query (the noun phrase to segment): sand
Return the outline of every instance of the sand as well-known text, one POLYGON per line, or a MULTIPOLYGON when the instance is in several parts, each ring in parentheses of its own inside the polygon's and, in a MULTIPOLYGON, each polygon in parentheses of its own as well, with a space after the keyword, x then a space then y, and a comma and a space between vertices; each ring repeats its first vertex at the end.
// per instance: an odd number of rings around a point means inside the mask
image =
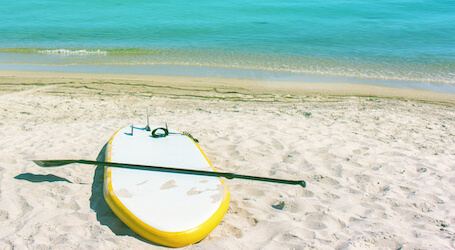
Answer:
POLYGON ((152 123, 161 125, 167 122, 170 127, 189 132, 200 141, 200 145, 218 171, 278 178, 307 180, 307 188, 234 179, 225 181, 231 193, 230 208, 219 226, 202 241, 182 249, 455 249, 455 107, 455 96, 422 91, 350 84, 294 83, 276 83, 250 80, 160 76, 0 71, 0 249, 159 249, 163 248, 142 239, 123 224, 109 209, 102 196, 103 169, 94 166, 76 165, 49 169, 36 166, 31 159, 81 158, 92 160, 102 157, 102 148, 116 130, 121 127, 145 122, 145 109, 149 107, 152 123))

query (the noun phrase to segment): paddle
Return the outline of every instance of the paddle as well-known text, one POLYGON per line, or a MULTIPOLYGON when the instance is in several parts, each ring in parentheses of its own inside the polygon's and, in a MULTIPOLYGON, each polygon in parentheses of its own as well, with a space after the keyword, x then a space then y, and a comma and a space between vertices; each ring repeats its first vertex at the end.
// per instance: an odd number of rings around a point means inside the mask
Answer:
POLYGON ((252 176, 244 175, 239 175, 231 173, 195 170, 175 168, 141 165, 120 163, 108 162, 97 161, 81 160, 33 160, 36 164, 42 167, 57 167, 65 165, 74 163, 94 165, 115 167, 144 170, 153 171, 168 172, 185 174, 200 175, 206 176, 223 177, 230 179, 236 178, 260 181, 277 183, 295 185, 299 185, 306 188, 306 182, 302 180, 300 181, 269 178, 252 176))

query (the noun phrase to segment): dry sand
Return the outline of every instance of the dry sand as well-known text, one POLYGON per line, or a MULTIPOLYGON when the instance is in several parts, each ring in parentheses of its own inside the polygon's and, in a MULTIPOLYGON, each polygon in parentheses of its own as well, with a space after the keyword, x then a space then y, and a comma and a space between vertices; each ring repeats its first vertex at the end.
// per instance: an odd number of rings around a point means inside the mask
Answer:
POLYGON ((307 180, 307 188, 241 180, 226 180, 232 199, 229 210, 220 225, 201 242, 183 249, 379 249, 447 249, 455 246, 455 96, 414 90, 343 84, 305 84, 298 88, 290 82, 286 88, 271 88, 277 84, 250 80, 179 77, 0 71, 0 249, 157 249, 161 248, 143 240, 128 228, 110 211, 102 197, 102 169, 91 166, 77 165, 48 169, 40 168, 29 160, 36 159, 81 158, 93 160, 102 155, 102 147, 119 127, 145 122, 145 109, 149 106, 152 124, 168 123, 170 127, 189 132, 200 141, 200 145, 216 168, 221 171, 278 178, 307 180))

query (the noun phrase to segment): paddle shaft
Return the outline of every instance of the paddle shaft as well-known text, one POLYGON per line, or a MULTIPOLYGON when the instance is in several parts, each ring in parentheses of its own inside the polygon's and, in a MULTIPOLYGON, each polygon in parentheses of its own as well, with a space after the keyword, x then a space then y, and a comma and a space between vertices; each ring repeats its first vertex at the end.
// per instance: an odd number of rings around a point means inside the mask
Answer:
POLYGON ((305 181, 286 180, 280 179, 261 177, 244 175, 240 175, 231 173, 197 170, 155 166, 143 165, 121 163, 109 162, 98 161, 82 160, 35 160, 34 162, 38 165, 42 167, 56 167, 74 163, 94 165, 116 167, 142 170, 153 171, 167 172, 176 173, 197 175, 219 177, 223 177, 229 179, 237 178, 240 179, 244 179, 260 181, 277 183, 295 185, 299 185, 303 187, 307 187, 305 181))

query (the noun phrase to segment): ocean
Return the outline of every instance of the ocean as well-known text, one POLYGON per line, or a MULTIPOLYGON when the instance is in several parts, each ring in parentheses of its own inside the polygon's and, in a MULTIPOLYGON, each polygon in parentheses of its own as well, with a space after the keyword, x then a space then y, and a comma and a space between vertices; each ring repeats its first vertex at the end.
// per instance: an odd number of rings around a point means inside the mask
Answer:
POLYGON ((455 92, 455 33, 455 0, 327 0, 315 1, 277 0, 223 1, 195 0, 191 1, 177 0, 160 1, 156 0, 23 0, 19 1, 1 1, 0 6, 0 70, 43 70, 60 71, 187 75, 258 78, 277 80, 319 81, 349 81, 433 89, 438 88, 443 92, 455 92))

